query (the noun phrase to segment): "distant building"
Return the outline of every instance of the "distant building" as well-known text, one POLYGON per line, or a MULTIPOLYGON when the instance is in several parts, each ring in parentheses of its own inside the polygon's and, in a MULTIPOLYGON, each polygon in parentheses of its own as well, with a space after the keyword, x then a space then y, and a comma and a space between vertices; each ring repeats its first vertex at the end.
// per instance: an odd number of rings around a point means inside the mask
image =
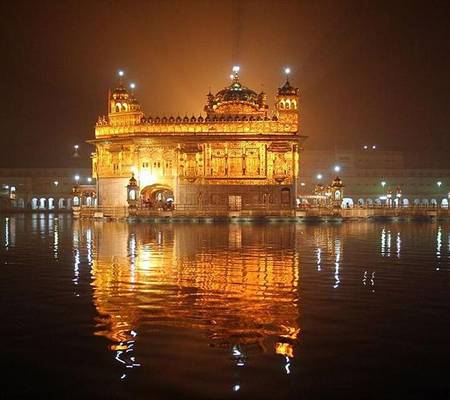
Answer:
MULTIPOLYGON (((38 211, 65 210, 71 209, 74 199, 72 193, 72 189, 77 180, 81 183, 91 183, 91 173, 90 169, 84 168, 0 168, 0 209, 24 210, 25 209, 38 211)), ((93 205, 96 199, 91 199, 93 205)))
POLYGON ((317 183, 329 183, 337 174, 341 177, 345 185, 344 205, 361 204, 359 205, 385 204, 388 194, 392 196, 394 202, 400 202, 402 206, 413 205, 439 205, 448 206, 450 187, 450 169, 418 168, 407 168, 403 152, 374 149, 369 147, 354 151, 323 151, 307 150, 303 151, 300 160, 300 195, 312 193, 317 183))

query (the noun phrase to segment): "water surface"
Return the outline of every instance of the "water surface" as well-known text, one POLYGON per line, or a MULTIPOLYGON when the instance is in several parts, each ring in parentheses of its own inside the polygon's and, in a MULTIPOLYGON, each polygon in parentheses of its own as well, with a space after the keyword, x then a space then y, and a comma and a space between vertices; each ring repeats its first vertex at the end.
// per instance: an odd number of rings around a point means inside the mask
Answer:
POLYGON ((73 221, 70 216, 36 215, 1 217, 0 284, 2 327, 2 397, 115 398, 188 398, 211 399, 245 398, 260 399, 289 398, 297 399, 338 398, 449 398, 450 340, 450 224, 437 222, 400 222, 396 223, 352 222, 337 224, 249 224, 168 224, 73 221))

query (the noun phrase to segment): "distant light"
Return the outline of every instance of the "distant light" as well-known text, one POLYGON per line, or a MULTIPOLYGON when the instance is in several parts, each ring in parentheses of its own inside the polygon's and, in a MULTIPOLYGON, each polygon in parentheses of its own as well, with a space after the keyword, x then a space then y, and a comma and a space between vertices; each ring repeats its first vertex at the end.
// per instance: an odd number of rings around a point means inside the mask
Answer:
POLYGON ((92 182, 92 178, 90 177, 88 177, 87 180, 90 184, 92 182))
POLYGON ((74 145, 74 149, 77 150, 79 149, 79 145, 77 144, 78 145, 74 145))
POLYGON ((232 74, 230 74, 230 79, 234 79, 234 75, 232 74))
POLYGON ((233 387, 233 391, 236 392, 240 390, 240 385, 234 385, 233 387))
POLYGON ((318 174, 317 177, 318 180, 321 180, 323 178, 322 174, 318 174))
POLYGON ((124 71, 123 70, 119 70, 118 73, 119 76, 122 77, 124 76, 124 71))
POLYGON ((341 169, 342 168, 338 165, 336 165, 335 167, 334 165, 334 170, 335 172, 339 172, 341 169))
POLYGON ((234 73, 238 73, 240 69, 241 68, 237 65, 233 66, 232 70, 234 73))
POLYGON ((306 186, 305 182, 301 182, 300 185, 302 186, 306 186))
POLYGON ((383 187, 386 186, 386 182, 384 181, 382 181, 381 184, 383 187))
POLYGON ((58 186, 59 182, 57 181, 55 181, 53 182, 55 186, 58 186))
POLYGON ((368 149, 368 146, 366 145, 365 144, 363 148, 365 149, 368 149))
POLYGON ((376 149, 376 145, 374 145, 373 144, 372 149, 376 149))
POLYGON ((286 67, 284 71, 286 75, 290 74, 291 73, 291 69, 288 67, 286 67))
POLYGON ((131 89, 135 89, 136 85, 135 83, 130 83, 130 87, 131 89))
POLYGON ((75 175, 74 178, 77 182, 78 181, 80 180, 80 176, 79 175, 75 175))
POLYGON ((5 190, 6 189, 9 189, 9 185, 4 185, 5 190))
POLYGON ((443 184, 442 183, 441 181, 438 181, 437 184, 439 187, 443 184))

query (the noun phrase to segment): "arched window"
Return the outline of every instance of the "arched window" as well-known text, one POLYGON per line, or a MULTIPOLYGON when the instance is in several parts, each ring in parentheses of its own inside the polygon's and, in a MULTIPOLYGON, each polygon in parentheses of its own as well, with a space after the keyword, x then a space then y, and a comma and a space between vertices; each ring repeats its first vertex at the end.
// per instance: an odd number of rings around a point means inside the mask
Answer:
POLYGON ((79 199, 79 197, 75 196, 73 198, 73 204, 74 206, 78 206, 80 202, 79 199))
POLYGON ((123 103, 122 108, 123 106, 123 111, 126 112, 128 111, 128 105, 125 103, 123 103))
POLYGON ((41 198, 39 201, 39 208, 41 209, 45 209, 46 207, 46 200, 45 198, 41 198))
POLYGON ((50 210, 54 209, 54 200, 53 198, 49 198, 48 201, 48 209, 50 210))
POLYGON ((442 199, 441 203, 441 207, 446 208, 448 208, 449 204, 448 199, 444 198, 445 199, 442 199))
POLYGON ((288 98, 285 102, 285 109, 288 110, 291 108, 291 103, 289 99, 288 98))
POLYGON ((291 99, 291 103, 292 109, 296 110, 297 108, 297 101, 293 99, 292 101, 291 99))
POLYGON ((33 210, 38 209, 39 205, 39 200, 37 198, 33 198, 31 202, 31 206, 33 210))
POLYGON ((281 100, 279 104, 281 110, 284 110, 285 108, 285 104, 284 100, 281 100))
POLYGON ((117 103, 115 107, 115 111, 117 112, 121 112, 121 104, 119 103, 117 103))
POLYGON ((352 208, 354 205, 353 199, 351 198, 344 198, 342 201, 342 205, 340 205, 344 208, 352 208))
POLYGON ((58 202, 58 208, 63 209, 65 208, 65 200, 64 198, 60 198, 58 202))

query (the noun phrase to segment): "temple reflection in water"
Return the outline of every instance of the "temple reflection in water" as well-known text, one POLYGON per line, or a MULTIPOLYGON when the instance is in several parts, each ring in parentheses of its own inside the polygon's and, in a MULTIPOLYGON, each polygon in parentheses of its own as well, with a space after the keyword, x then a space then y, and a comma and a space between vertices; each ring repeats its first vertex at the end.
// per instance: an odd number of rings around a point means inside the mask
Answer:
POLYGON ((99 315, 96 334, 107 338, 112 342, 111 349, 116 352, 116 359, 129 368, 139 366, 139 361, 135 349, 140 323, 150 321, 162 321, 166 324, 181 328, 197 329, 207 337, 211 346, 229 348, 238 365, 245 359, 243 345, 257 346, 263 352, 274 352, 290 358, 295 356, 294 345, 300 334, 298 294, 299 273, 300 267, 296 250, 283 251, 284 248, 295 249, 295 225, 283 236, 266 229, 258 229, 250 225, 216 225, 206 227, 202 225, 133 225, 125 223, 89 223, 77 220, 74 225, 75 271, 77 267, 80 245, 86 246, 88 258, 92 260, 91 268, 94 303, 99 315))

